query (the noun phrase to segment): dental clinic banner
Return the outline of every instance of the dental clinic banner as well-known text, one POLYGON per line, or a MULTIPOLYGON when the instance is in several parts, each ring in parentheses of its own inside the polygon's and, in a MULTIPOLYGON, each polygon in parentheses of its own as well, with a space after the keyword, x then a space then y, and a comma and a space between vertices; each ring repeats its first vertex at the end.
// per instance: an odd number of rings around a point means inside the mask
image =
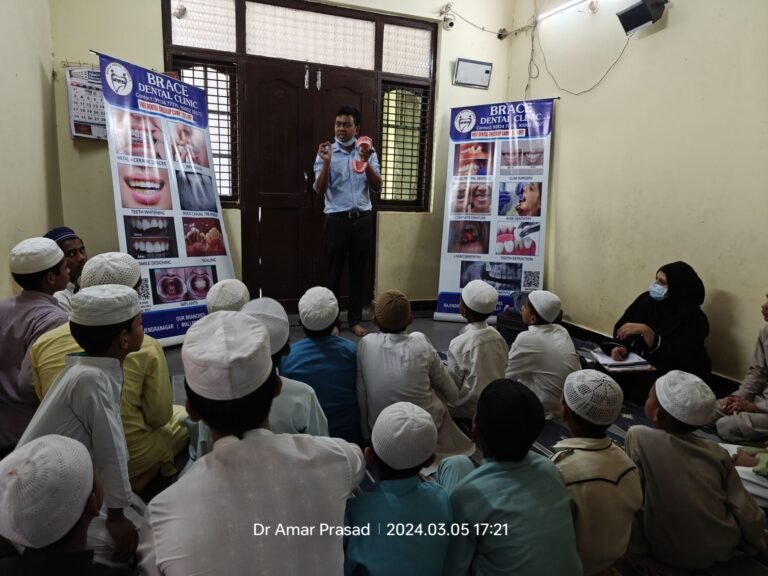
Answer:
POLYGON ((203 90, 165 75, 100 54, 100 65, 120 249, 137 259, 143 269, 140 295, 145 333, 161 340, 163 344, 179 343, 193 322, 206 314, 205 300, 210 287, 219 280, 234 277, 227 236, 224 227, 214 171, 205 94, 203 90))
POLYGON ((445 210, 437 311, 434 316, 436 320, 461 320, 459 305, 462 288, 471 280, 481 279, 495 287, 501 293, 496 313, 512 302, 512 293, 540 289, 543 283, 544 251, 551 135, 554 101, 548 100, 509 102, 452 109, 445 210))

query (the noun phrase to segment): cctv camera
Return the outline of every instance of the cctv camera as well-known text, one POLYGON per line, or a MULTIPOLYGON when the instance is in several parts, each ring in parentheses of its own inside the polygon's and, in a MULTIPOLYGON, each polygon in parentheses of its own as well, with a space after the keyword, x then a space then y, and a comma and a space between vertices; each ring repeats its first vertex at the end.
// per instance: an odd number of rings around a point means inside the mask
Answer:
POLYGON ((443 21, 442 25, 444 30, 450 30, 455 26, 456 22, 456 21, 455 17, 449 14, 446 14, 443 19, 443 21))

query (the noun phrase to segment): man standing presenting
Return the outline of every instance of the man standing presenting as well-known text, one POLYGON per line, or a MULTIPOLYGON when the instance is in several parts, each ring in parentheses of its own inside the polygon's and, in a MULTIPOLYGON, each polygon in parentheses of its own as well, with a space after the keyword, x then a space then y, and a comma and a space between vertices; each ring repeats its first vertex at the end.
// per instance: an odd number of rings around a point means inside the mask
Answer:
POLYGON ((338 109, 335 121, 335 142, 321 142, 314 165, 315 179, 314 190, 325 198, 325 219, 322 238, 324 255, 326 260, 327 284, 340 303, 340 283, 345 261, 349 258, 349 298, 348 321, 351 330, 358 336, 365 336, 368 332, 360 323, 362 319, 363 294, 370 251, 373 245, 373 224, 370 191, 379 192, 382 183, 377 155, 371 145, 358 145, 357 138, 360 122, 360 112, 352 106, 344 106, 338 109))

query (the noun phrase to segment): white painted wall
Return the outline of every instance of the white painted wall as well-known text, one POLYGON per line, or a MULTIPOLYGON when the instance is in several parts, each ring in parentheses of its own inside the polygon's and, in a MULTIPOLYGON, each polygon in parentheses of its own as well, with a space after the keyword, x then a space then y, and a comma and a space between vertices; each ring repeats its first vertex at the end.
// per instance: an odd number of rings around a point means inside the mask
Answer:
MULTIPOLYGON (((744 374, 758 329, 763 323, 758 308, 763 301, 768 283, 763 267, 766 250, 764 231, 768 202, 765 183, 768 178, 768 107, 768 69, 765 65, 768 43, 763 24, 768 17, 768 2, 749 0, 728 4, 715 0, 680 0, 669 5, 661 23, 634 34, 621 60, 596 89, 577 97, 559 90, 545 70, 543 56, 537 42, 535 60, 542 74, 532 82, 531 98, 562 96, 556 107, 546 285, 562 297, 567 320, 603 332, 610 332, 614 322, 637 294, 646 289, 659 265, 682 258, 695 267, 708 289, 704 309, 712 323, 708 346, 715 371, 740 379, 744 374)), ((560 86, 578 92, 596 83, 621 50, 626 39, 615 15, 630 0, 600 0, 598 14, 592 15, 581 5, 543 21, 537 30, 550 68, 560 86)), ((511 38, 510 99, 523 98, 530 47, 530 33, 511 38)), ((533 1, 519 1, 516 27, 525 23, 532 13, 533 1)), ((542 11, 561 2, 541 2, 542 11)))
POLYGON ((50 18, 48 0, 3 0, 0 4, 0 67, 3 71, 3 88, 0 92, 0 173, 2 177, 3 208, 0 212, 0 298, 9 296, 20 289, 13 281, 8 268, 8 254, 14 245, 27 237, 43 235, 60 216, 61 209, 57 163, 51 53, 50 18))

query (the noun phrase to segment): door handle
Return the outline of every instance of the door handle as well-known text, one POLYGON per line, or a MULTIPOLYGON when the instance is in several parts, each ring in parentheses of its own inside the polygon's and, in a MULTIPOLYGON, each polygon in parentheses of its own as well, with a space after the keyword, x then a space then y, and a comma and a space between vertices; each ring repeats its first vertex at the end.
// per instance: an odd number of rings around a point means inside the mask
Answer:
POLYGON ((310 73, 309 66, 305 65, 304 86, 305 90, 309 90, 309 79, 310 73))
POLYGON ((317 70, 316 77, 316 87, 317 91, 321 91, 322 79, 322 74, 321 70, 317 70))

